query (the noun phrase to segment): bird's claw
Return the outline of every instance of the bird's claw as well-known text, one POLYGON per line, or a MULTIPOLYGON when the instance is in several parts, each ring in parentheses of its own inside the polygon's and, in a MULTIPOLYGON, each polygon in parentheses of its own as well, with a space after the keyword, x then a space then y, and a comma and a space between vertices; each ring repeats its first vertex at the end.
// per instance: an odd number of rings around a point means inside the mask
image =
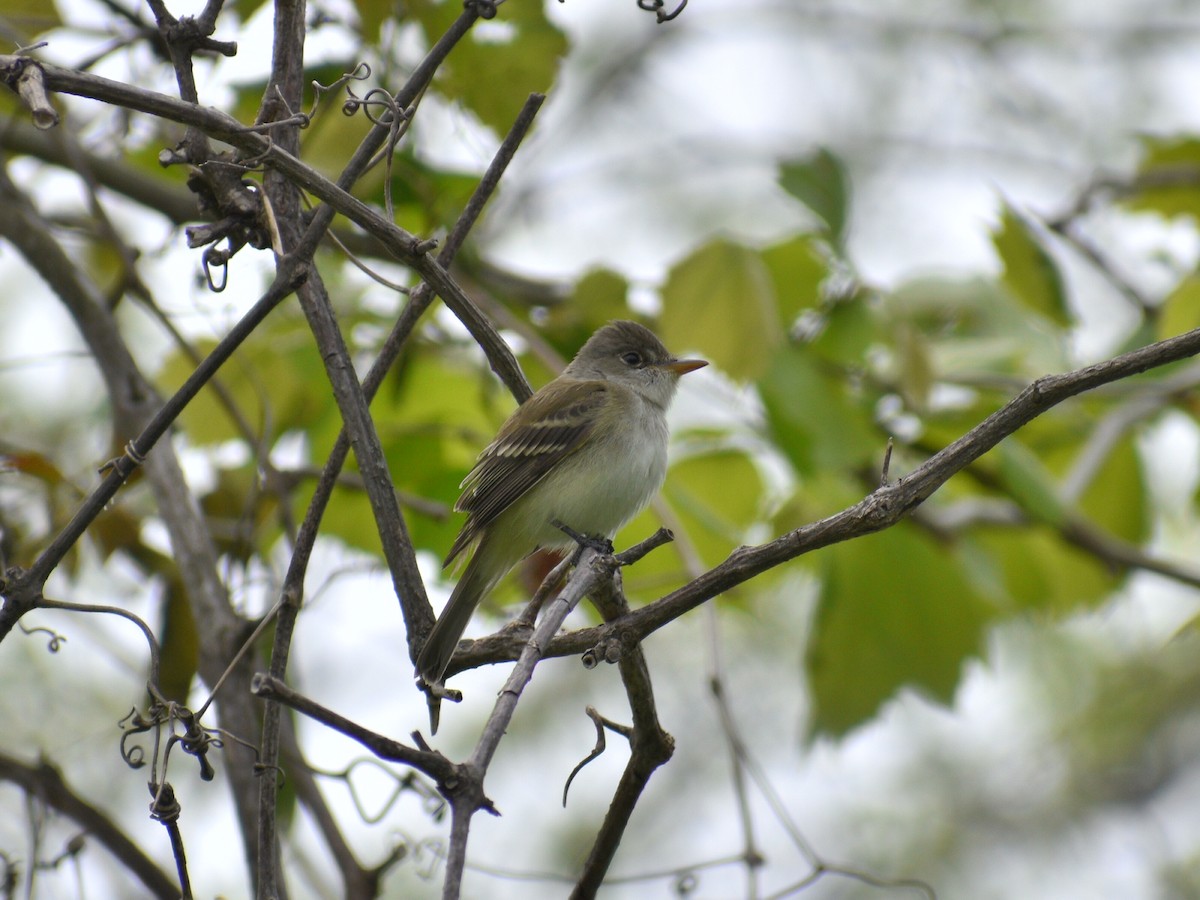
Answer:
POLYGON ((613 542, 607 537, 595 535, 586 535, 578 532, 566 524, 558 520, 553 520, 551 524, 572 539, 578 546, 579 551, 585 548, 591 549, 602 555, 611 555, 614 551, 613 542))

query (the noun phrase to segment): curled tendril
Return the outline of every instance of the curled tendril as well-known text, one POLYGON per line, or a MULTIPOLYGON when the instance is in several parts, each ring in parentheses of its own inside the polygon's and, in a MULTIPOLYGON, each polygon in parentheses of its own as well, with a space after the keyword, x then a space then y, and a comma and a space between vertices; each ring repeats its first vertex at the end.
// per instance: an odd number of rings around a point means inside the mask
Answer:
POLYGON ((148 718, 143 716, 140 711, 135 708, 119 721, 118 725, 123 732, 120 741, 120 752, 123 759, 130 768, 137 769, 146 765, 146 751, 141 745, 129 745, 129 740, 135 736, 146 733, 157 727, 159 723, 155 718, 148 718))
POLYGON ((662 23, 670 21, 679 16, 687 6, 688 0, 681 0, 680 5, 673 11, 667 14, 663 10, 664 4, 663 0, 637 0, 637 4, 639 8, 645 11, 654 12, 658 23, 662 23))
POLYGON ((419 877, 430 879, 436 872, 438 867, 447 855, 447 848, 445 842, 438 838, 426 838, 412 846, 414 851, 413 857, 418 866, 417 872, 419 877))
POLYGON ((423 807, 426 813, 431 816, 437 824, 444 820, 448 808, 448 804, 441 796, 434 793, 428 793, 423 800, 423 807))
POLYGON ((420 795, 426 811, 440 821, 445 809, 445 802, 437 791, 411 771, 400 775, 379 761, 371 758, 360 758, 352 761, 348 767, 338 771, 330 771, 313 768, 313 773, 322 777, 338 779, 344 782, 357 812, 363 821, 369 824, 376 824, 384 818, 404 792, 411 791, 420 795), (381 807, 374 813, 369 812, 352 776, 358 766, 370 766, 392 779, 395 783, 390 794, 383 802, 381 807))
POLYGON ((181 813, 181 807, 170 783, 165 782, 158 786, 151 782, 147 785, 153 798, 150 805, 150 815, 152 819, 166 823, 173 823, 177 821, 181 813))
POLYGON ((372 124, 393 127, 397 127, 397 123, 411 119, 412 110, 402 110, 388 91, 380 88, 373 88, 360 98, 353 90, 347 88, 348 99, 342 105, 343 113, 348 116, 355 114, 361 109, 372 124), (389 114, 385 117, 373 112, 373 107, 383 107, 389 114))
MULTIPOLYGON (((364 61, 359 63, 351 72, 345 73, 334 82, 326 86, 315 80, 311 82, 314 93, 314 102, 308 114, 310 118, 314 116, 321 99, 324 94, 338 90, 350 81, 365 81, 372 75, 372 68, 364 61)), ((343 111, 348 115, 353 113, 346 112, 344 104, 343 111)))
POLYGON ((228 285, 228 261, 236 251, 222 250, 215 247, 210 247, 202 255, 202 263, 204 275, 209 289, 214 293, 222 293, 228 285), (213 269, 219 269, 221 273, 221 279, 218 284, 214 279, 213 269))
POLYGON ((596 730, 596 741, 593 749, 572 771, 568 777, 564 786, 562 802, 566 808, 569 789, 573 781, 582 769, 603 754, 606 748, 605 730, 610 730, 632 741, 632 729, 628 726, 621 725, 604 717, 592 706, 587 706, 585 712, 592 721, 596 730))
MULTIPOLYGON (((396 147, 415 114, 415 105, 401 110, 391 93, 377 87, 369 91, 362 97, 357 96, 351 89, 347 88, 349 98, 343 103, 342 112, 349 117, 362 110, 372 124, 390 129, 387 144, 379 153, 385 161, 385 213, 390 220, 395 218, 392 196, 392 163, 396 147), (383 115, 377 114, 372 107, 383 107, 387 112, 383 115)), ((375 165, 380 157, 376 157, 369 165, 375 165)))
POLYGON ((261 769, 259 749, 256 745, 240 737, 233 733, 218 727, 204 729, 206 736, 206 749, 222 749, 225 745, 225 741, 229 740, 253 754, 254 760, 253 767, 261 769))
MULTIPOLYGON (((262 152, 256 155, 243 157, 235 159, 210 159, 201 164, 201 168, 213 168, 218 166, 229 169, 233 169, 247 173, 263 171, 265 161, 274 149, 275 143, 269 135, 265 135, 266 147, 262 152)), ((272 122, 272 126, 279 124, 272 122)))
POLYGON ((207 754, 210 748, 222 746, 219 737, 207 731, 200 726, 191 710, 180 706, 176 708, 176 719, 183 724, 185 730, 182 736, 173 735, 170 741, 178 741, 184 752, 195 757, 199 763, 201 778, 205 781, 212 781, 215 775, 215 771, 208 759, 207 754))
POLYGON ((250 133, 265 134, 271 130, 282 126, 295 125, 302 130, 307 129, 311 124, 313 118, 310 114, 302 112, 292 114, 282 119, 276 119, 256 125, 240 128, 239 133, 250 133))
POLYGON ((44 634, 50 636, 47 644, 47 650, 52 653, 57 653, 61 649, 61 645, 68 640, 65 636, 49 628, 39 626, 37 627, 27 627, 18 621, 18 626, 26 636, 31 636, 35 634, 44 634))
POLYGON ((144 748, 139 745, 134 745, 127 748, 125 744, 125 737, 122 738, 121 753, 123 758, 129 767, 134 769, 143 768, 146 764, 146 753, 144 748))
POLYGON ((276 765, 268 765, 260 762, 256 762, 253 767, 254 775, 262 775, 269 771, 274 773, 279 780, 279 785, 281 789, 286 783, 286 771, 282 766, 276 765))

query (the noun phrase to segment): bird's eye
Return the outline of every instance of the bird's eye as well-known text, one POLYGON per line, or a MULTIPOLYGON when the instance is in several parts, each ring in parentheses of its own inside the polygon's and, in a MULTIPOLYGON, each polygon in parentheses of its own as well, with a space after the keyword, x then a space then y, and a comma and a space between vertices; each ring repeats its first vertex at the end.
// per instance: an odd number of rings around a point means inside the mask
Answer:
POLYGON ((643 358, 641 354, 636 351, 630 351, 623 354, 621 358, 623 362, 632 367, 640 367, 643 363, 643 358))

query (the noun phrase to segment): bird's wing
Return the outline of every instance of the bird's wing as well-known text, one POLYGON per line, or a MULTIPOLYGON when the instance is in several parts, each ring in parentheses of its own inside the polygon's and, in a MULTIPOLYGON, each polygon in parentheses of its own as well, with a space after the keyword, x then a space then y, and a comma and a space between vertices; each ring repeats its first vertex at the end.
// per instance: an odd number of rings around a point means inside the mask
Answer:
POLYGON ((468 519, 445 560, 446 566, 479 536, 482 530, 514 502, 532 488, 562 460, 583 446, 591 434, 600 409, 611 398, 611 386, 604 380, 574 382, 562 391, 551 394, 536 393, 522 405, 520 422, 515 414, 503 425, 494 441, 485 448, 461 486, 463 491, 454 508, 469 513, 468 519))

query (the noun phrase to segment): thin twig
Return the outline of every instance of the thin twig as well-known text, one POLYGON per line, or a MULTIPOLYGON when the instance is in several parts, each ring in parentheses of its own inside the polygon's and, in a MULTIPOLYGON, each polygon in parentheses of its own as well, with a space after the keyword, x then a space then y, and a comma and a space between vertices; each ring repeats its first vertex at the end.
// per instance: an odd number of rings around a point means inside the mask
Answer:
MULTIPOLYGON (((337 213, 342 214, 371 234, 399 259, 412 267, 449 306, 486 353, 493 371, 520 401, 531 392, 512 354, 491 325, 437 260, 428 253, 432 246, 401 228, 348 192, 375 153, 387 141, 388 129, 378 125, 364 140, 336 183, 264 136, 246 131, 240 122, 220 110, 188 103, 142 88, 88 74, 43 64, 47 86, 51 89, 88 97, 192 126, 215 138, 228 143, 286 176, 293 183, 326 203, 313 214, 309 229, 322 237, 337 213)), ((433 69, 478 15, 468 8, 433 48, 411 78, 410 85, 425 70, 426 62, 433 61, 433 69)), ((16 57, 0 55, 0 74, 15 64, 16 57)), ((397 103, 408 102, 402 92, 396 95, 397 103)), ((237 198, 231 195, 222 199, 231 203, 237 198)))
POLYGON ((454 780, 458 774, 457 767, 438 752, 414 748, 373 732, 301 694, 278 679, 260 671, 251 681, 251 690, 255 696, 282 704, 331 728, 363 745, 380 759, 407 764, 435 779, 440 783, 454 780))
POLYGON ((104 813, 73 791, 56 768, 45 762, 34 765, 23 762, 0 751, 0 780, 20 785, 23 790, 77 823, 86 830, 89 836, 103 845, 124 868, 143 885, 146 891, 161 900, 178 900, 181 892, 175 882, 128 837, 125 830, 114 822, 104 813))
MULTIPOLYGON (((557 637, 545 650, 545 656, 580 655, 601 645, 629 646, 709 600, 769 570, 809 552, 891 527, 917 508, 951 478, 1025 424, 1072 397, 1134 375, 1200 354, 1200 329, 1194 330, 1071 372, 1039 378, 1006 405, 905 476, 879 487, 857 504, 760 545, 738 548, 724 561, 667 596, 635 610, 615 622, 580 629, 557 637)), ((522 645, 501 634, 478 639, 458 654, 459 671, 518 658, 522 645)))
MULTIPOLYGON (((639 644, 621 647, 617 662, 633 720, 628 736, 631 753, 571 895, 574 900, 594 897, 601 887, 623 838, 633 813, 654 772, 672 758, 675 740, 662 727, 658 718, 655 697, 643 649, 639 644)), ((618 570, 615 577, 603 581, 590 592, 593 604, 606 622, 618 619, 629 611, 618 570)), ((661 546, 671 536, 671 532, 661 529, 633 550, 639 559, 650 547, 661 546)))
POLYGON ((483 805, 482 785, 489 765, 508 727, 522 693, 529 681, 545 647, 577 604, 617 570, 617 562, 613 556, 602 557, 592 548, 584 547, 575 571, 560 594, 548 605, 533 635, 526 643, 520 657, 502 688, 472 753, 461 769, 465 777, 446 794, 451 806, 451 834, 443 886, 443 897, 457 897, 461 889, 471 818, 483 805))

